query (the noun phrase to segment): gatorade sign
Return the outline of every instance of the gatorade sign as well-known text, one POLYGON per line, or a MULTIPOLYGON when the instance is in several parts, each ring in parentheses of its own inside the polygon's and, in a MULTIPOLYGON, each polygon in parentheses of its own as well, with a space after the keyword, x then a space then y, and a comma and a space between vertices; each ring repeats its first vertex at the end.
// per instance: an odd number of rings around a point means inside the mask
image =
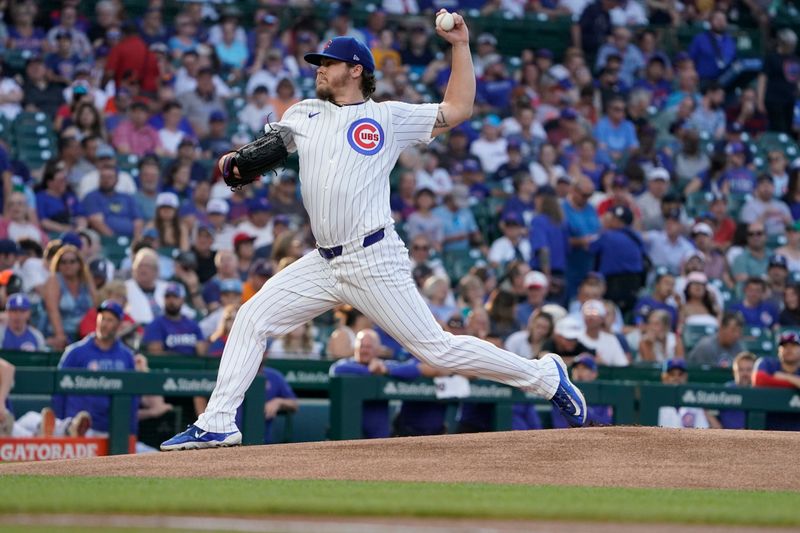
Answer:
POLYGON ((101 438, 9 438, 0 440, 0 462, 40 461, 85 458, 108 455, 107 439, 101 438))

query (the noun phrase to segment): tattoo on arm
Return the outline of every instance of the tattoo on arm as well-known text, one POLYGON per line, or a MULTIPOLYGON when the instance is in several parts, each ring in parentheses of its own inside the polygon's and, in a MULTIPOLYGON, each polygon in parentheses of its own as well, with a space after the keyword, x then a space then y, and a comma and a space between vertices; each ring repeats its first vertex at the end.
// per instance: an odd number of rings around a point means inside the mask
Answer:
POLYGON ((436 119, 434 127, 437 128, 445 128, 450 127, 449 123, 448 123, 443 111, 440 108, 436 119))

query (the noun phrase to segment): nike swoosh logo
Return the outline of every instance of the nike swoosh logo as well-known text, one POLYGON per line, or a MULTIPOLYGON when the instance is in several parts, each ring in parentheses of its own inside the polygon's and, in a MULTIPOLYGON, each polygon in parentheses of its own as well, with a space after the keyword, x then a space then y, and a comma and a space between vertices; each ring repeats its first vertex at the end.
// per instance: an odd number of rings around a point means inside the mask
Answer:
POLYGON ((195 438, 200 438, 207 434, 208 433, 204 431, 202 432, 195 432, 195 438))
POLYGON ((308 114, 308 118, 312 118, 317 115, 321 113, 320 112, 316 112, 314 113, 310 113, 308 114))
POLYGON ((580 417, 582 416, 582 412, 580 404, 575 402, 575 399, 574 401, 571 397, 569 398, 575 409, 575 416, 580 417))

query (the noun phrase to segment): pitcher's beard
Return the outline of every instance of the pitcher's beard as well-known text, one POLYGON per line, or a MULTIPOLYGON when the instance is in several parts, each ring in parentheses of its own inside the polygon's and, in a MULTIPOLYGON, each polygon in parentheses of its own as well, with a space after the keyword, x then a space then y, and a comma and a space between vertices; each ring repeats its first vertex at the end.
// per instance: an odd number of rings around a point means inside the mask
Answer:
POLYGON ((333 96, 329 86, 322 87, 316 87, 316 94, 317 98, 334 103, 333 96))

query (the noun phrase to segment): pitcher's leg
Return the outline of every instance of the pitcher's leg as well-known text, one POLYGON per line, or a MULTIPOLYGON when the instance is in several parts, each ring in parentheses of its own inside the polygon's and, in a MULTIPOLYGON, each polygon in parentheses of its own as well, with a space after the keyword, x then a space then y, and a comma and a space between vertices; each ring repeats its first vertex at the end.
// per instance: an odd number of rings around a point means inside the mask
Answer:
POLYGON ((237 430, 234 420, 236 411, 258 371, 265 351, 267 338, 285 334, 333 307, 338 303, 332 292, 333 284, 329 269, 323 259, 315 251, 309 253, 277 274, 264 285, 261 290, 239 309, 224 349, 215 387, 205 412, 201 415, 195 425, 204 430, 213 433, 225 433, 237 430))
POLYGON ((464 335, 456 336, 442 330, 414 285, 409 272, 408 261, 400 254, 395 246, 376 246, 367 249, 359 259, 360 263, 352 265, 353 275, 363 278, 360 285, 345 285, 342 289, 342 298, 369 317, 419 359, 434 366, 469 376, 493 380, 522 389, 547 399, 553 396, 559 384, 559 372, 552 361, 528 360, 474 337, 464 335))

